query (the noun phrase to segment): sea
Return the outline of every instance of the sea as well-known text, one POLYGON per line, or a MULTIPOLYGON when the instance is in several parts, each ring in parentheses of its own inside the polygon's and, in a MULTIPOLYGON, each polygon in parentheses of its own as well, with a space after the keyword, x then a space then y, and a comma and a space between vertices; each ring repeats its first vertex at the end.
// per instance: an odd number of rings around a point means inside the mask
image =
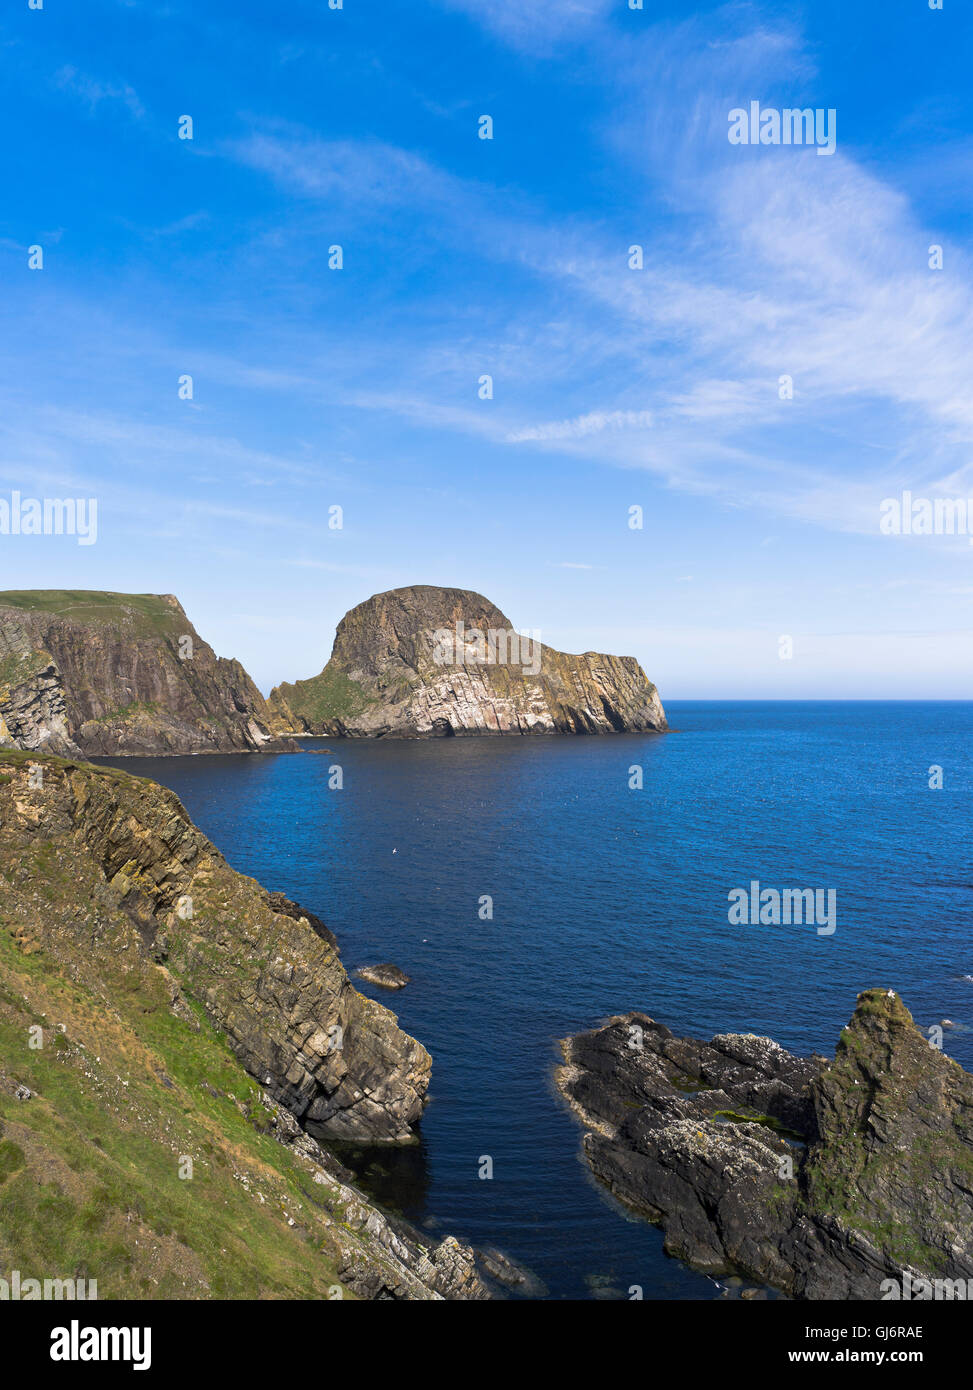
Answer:
POLYGON ((430 1233, 501 1250, 532 1273, 534 1295, 556 1299, 709 1299, 727 1296, 727 1281, 704 1277, 664 1254, 659 1231, 620 1207, 591 1177, 580 1156, 581 1128, 552 1085, 559 1039, 635 1008, 692 1037, 732 1031, 767 1034, 792 1051, 830 1055, 862 989, 896 989, 923 1029, 940 1027, 945 1051, 973 1071, 973 859, 970 830, 973 783, 973 702, 681 702, 668 703, 669 734, 582 737, 453 738, 431 741, 303 740, 304 754, 118 760, 116 765, 169 786, 234 867, 298 901, 334 929, 349 973, 364 964, 394 962, 412 978, 397 994, 357 981, 357 987, 386 1004, 433 1055, 432 1084, 417 1146, 341 1151, 369 1195, 430 1233), (831 922, 763 920, 730 909, 752 886, 833 891, 831 922))

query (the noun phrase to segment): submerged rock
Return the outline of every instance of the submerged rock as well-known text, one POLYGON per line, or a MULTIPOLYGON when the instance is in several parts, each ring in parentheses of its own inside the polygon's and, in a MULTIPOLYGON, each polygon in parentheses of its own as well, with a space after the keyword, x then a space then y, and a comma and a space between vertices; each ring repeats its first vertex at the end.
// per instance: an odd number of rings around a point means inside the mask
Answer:
POLYGON ((545 1297, 548 1289, 533 1272, 515 1261, 494 1246, 476 1249, 476 1256, 486 1275, 497 1283, 515 1292, 518 1296, 536 1299, 545 1297))
POLYGON ((904 1272, 927 1279, 973 1279, 973 1077, 928 1043, 892 991, 870 990, 860 995, 854 1016, 841 1036, 834 1060, 794 1057, 770 1039, 747 1035, 718 1035, 709 1043, 678 1037, 645 1014, 631 1013, 561 1043, 565 1064, 557 1070, 557 1086, 585 1126, 583 1152, 593 1172, 621 1200, 664 1228, 666 1250, 711 1275, 737 1271, 801 1299, 880 1299, 884 1280, 900 1281, 904 1272))
POLYGON ((381 987, 393 990, 399 990, 410 982, 410 977, 398 967, 392 964, 387 963, 375 965, 367 965, 358 968, 355 973, 362 979, 381 987))
POLYGON ((330 661, 318 677, 276 687, 268 701, 279 726, 292 732, 345 737, 447 737, 452 735, 653 732, 668 728, 659 695, 634 658, 589 653, 569 655, 520 636, 507 617, 483 596, 469 591, 418 585, 378 594, 351 610, 339 624, 330 661))

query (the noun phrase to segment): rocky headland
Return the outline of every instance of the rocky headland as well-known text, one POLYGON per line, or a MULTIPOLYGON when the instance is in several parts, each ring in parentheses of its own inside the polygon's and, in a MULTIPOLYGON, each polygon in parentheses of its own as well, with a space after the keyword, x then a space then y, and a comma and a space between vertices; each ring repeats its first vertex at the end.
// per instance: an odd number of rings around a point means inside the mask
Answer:
POLYGON ((464 590, 416 585, 379 594, 352 609, 340 622, 329 662, 318 677, 278 686, 267 700, 278 730, 334 737, 436 737, 458 735, 595 734, 617 732, 661 732, 668 727, 659 694, 634 658, 588 653, 573 656, 518 635, 508 618, 483 596, 464 590))
POLYGON ((18 591, 0 593, 0 745, 73 757, 288 751, 297 746, 282 736, 281 709, 272 710, 238 661, 218 657, 192 626, 178 600, 173 595, 131 595, 89 591, 18 591))
POLYGON ((666 1027, 640 1012, 619 1016, 593 1031, 563 1040, 556 1085, 584 1126, 583 1151, 593 1173, 621 1201, 663 1228, 667 1252, 710 1274, 741 1274, 803 1299, 879 1300, 884 1281, 973 1279, 973 1077, 924 1038, 897 994, 874 988, 863 993, 832 1059, 794 1057, 769 1038, 726 1033, 706 1042, 674 1036, 666 1027))
POLYGON ((330 1141, 408 1142, 425 1103, 431 1064, 427 1050, 401 1030, 393 1013, 353 989, 327 927, 297 905, 234 871, 190 820, 176 796, 153 783, 113 770, 31 753, 0 752, 0 1266, 96 1277, 101 1297, 329 1297, 480 1298, 488 1296, 472 1251, 450 1237, 432 1243, 370 1204, 326 1147, 330 1141))

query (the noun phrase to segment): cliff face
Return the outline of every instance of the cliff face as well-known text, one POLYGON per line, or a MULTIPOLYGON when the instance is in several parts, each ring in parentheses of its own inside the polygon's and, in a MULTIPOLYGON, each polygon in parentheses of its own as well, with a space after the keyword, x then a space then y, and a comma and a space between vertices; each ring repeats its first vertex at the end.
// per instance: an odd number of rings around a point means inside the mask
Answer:
POLYGON ((77 591, 0 592, 0 745, 67 755, 151 755, 202 752, 279 751, 291 745, 280 741, 263 697, 238 661, 219 658, 198 635, 174 596, 130 595, 77 591))
POLYGON ((471 1251, 450 1237, 433 1246, 372 1206, 321 1143, 333 1136, 361 1141, 405 1139, 422 1111, 431 1063, 426 1050, 397 1026, 395 1016, 351 987, 327 928, 292 903, 234 872, 187 817, 176 797, 153 783, 110 770, 24 753, 0 753, 0 1266, 67 1276, 81 1269, 98 1280, 100 1297, 334 1297, 333 1285, 361 1297, 485 1297, 471 1251))
POLYGON ((351 610, 339 624, 330 661, 318 677, 276 687, 268 700, 281 728, 337 737, 431 737, 458 734, 516 734, 658 732, 668 727, 659 695, 634 658, 596 654, 569 655, 518 635, 507 617, 481 595, 460 590, 419 586, 382 593, 351 610))
POLYGON ((61 761, 33 761, 21 753, 12 782, 0 788, 1 840, 7 861, 21 869, 12 881, 21 894, 25 928, 67 972, 98 972, 119 953, 138 978, 154 964, 164 966, 183 990, 197 1000, 248 1072, 313 1134, 359 1139, 406 1140, 423 1107, 431 1063, 425 1048, 400 1031, 392 1014, 352 988, 328 930, 291 903, 232 870, 212 844, 192 824, 175 795, 143 779, 61 761), (40 861, 65 887, 64 913, 31 910, 29 898, 45 888, 30 883, 30 867, 40 861), (30 788, 30 767, 41 768, 41 787, 30 788))
POLYGON ((746 1035, 720 1035, 708 1043, 679 1038, 645 1015, 631 1014, 561 1043, 566 1064, 558 1071, 558 1086, 585 1126, 584 1151, 592 1170, 619 1198, 663 1227, 667 1251, 712 1274, 740 1272, 803 1299, 881 1299, 884 1281, 973 1278, 973 1078, 927 1042, 896 995, 873 989, 860 996, 855 1014, 840 1040, 834 1060, 793 1057, 769 1039, 746 1035))

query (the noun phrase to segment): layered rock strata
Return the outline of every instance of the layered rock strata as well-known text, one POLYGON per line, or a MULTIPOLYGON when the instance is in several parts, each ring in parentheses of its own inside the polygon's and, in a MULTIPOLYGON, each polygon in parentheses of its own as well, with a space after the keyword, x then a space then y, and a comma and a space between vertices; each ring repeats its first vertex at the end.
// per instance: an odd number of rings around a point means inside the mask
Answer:
POLYGON ((108 756, 287 751, 297 746, 282 736, 280 711, 272 712, 240 662, 218 657, 191 624, 178 600, 173 595, 130 595, 85 591, 16 591, 0 593, 0 745, 70 756, 108 756))
POLYGON ((351 610, 339 624, 330 661, 318 677, 276 687, 268 701, 278 729, 337 737, 438 737, 451 735, 658 732, 668 728, 659 694, 634 658, 595 654, 567 655, 517 632, 504 614, 479 593, 417 585, 380 594, 351 610))

